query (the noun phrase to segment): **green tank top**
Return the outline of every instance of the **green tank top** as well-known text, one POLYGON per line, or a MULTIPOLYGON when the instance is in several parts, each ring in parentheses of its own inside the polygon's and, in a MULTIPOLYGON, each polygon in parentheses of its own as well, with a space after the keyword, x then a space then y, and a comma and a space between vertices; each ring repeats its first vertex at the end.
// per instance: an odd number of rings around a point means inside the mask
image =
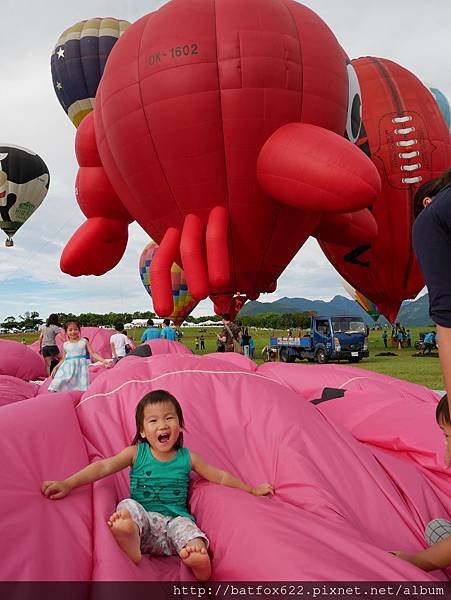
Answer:
POLYGON ((166 516, 182 516, 195 520, 188 510, 187 501, 191 461, 188 449, 184 448, 179 448, 175 457, 168 461, 160 461, 154 458, 147 443, 138 443, 138 450, 135 462, 130 472, 130 497, 140 503, 147 511, 156 512, 166 516))

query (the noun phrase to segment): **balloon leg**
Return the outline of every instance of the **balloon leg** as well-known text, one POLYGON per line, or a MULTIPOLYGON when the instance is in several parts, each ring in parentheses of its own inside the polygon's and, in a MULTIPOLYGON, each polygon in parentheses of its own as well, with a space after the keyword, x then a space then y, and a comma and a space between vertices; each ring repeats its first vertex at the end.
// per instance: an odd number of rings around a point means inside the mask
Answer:
POLYGON ((195 300, 202 300, 208 296, 210 287, 203 252, 203 225, 200 218, 195 215, 191 214, 185 218, 180 245, 181 257, 188 287, 191 295, 195 300))
POLYGON ((153 261, 150 268, 150 277, 154 309, 157 314, 164 317, 171 315, 174 309, 172 291, 171 268, 173 263, 178 255, 181 236, 180 230, 173 228, 169 228, 165 234, 153 261))

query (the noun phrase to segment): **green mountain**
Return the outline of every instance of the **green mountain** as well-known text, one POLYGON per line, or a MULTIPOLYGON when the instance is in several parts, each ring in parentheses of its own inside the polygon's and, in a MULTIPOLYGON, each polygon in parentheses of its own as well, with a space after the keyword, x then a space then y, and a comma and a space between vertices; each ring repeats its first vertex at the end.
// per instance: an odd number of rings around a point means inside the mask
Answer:
MULTIPOLYGON (((332 300, 328 302, 320 300, 311 300, 303 298, 285 298, 269 303, 264 303, 257 301, 251 301, 245 304, 240 312, 240 316, 256 316, 265 313, 285 314, 285 313, 314 311, 318 314, 329 315, 337 315, 362 316, 367 324, 371 327, 374 323, 371 317, 354 301, 341 295, 336 295, 332 300)), ((414 301, 405 301, 402 305, 397 319, 402 325, 409 327, 428 326, 431 322, 428 312, 429 303, 427 294, 414 301)), ((382 325, 388 324, 387 320, 381 316, 377 322, 382 325)))
POLYGON ((398 321, 410 327, 418 327, 431 325, 432 321, 429 315, 429 299, 428 294, 426 294, 414 301, 404 301, 398 315, 398 321))

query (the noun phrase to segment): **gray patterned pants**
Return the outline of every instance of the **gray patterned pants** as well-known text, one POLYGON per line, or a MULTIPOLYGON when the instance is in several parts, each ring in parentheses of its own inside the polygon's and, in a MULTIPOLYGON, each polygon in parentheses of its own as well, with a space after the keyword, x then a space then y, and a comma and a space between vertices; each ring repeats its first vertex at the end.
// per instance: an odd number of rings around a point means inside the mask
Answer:
POLYGON ((138 525, 141 542, 141 552, 145 554, 162 555, 169 556, 174 554, 179 555, 180 551, 191 541, 196 538, 202 538, 208 548, 209 542, 207 537, 197 526, 191 519, 184 517, 170 517, 162 515, 159 513, 146 511, 142 505, 133 499, 124 499, 117 506, 117 511, 124 509, 129 510, 132 520, 138 525))
POLYGON ((431 546, 445 539, 451 535, 451 521, 443 519, 434 519, 427 524, 425 531, 425 538, 429 546, 431 546))

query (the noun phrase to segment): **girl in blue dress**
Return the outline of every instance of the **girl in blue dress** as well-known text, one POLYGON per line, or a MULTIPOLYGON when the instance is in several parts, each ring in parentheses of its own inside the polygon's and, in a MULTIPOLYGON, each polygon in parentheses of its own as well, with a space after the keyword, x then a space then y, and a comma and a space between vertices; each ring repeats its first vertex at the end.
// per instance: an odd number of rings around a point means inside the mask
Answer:
POLYGON ((52 373, 53 380, 47 390, 54 392, 78 390, 85 391, 89 385, 90 381, 89 377, 88 364, 86 360, 86 349, 92 357, 101 362, 106 366, 109 366, 109 362, 93 350, 92 346, 86 339, 81 337, 81 328, 79 323, 75 321, 69 321, 64 326, 68 341, 64 342, 62 359, 54 369, 52 373))

